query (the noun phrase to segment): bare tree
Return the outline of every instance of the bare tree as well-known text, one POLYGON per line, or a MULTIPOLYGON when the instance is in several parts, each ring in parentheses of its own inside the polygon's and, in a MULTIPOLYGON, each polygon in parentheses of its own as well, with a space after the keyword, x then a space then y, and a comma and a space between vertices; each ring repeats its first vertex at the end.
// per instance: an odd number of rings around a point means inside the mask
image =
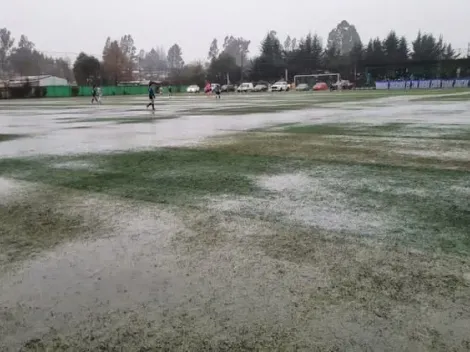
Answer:
POLYGON ((291 37, 288 35, 284 42, 284 50, 287 51, 291 51, 291 47, 292 43, 291 37))
POLYGON ((0 31, 0 78, 5 78, 7 75, 8 70, 9 72, 8 63, 9 57, 11 53, 12 48, 14 44, 14 38, 11 36, 11 32, 6 28, 2 28, 0 31))
POLYGON ((226 36, 224 40, 223 53, 227 54, 235 58, 236 62, 238 66, 243 67, 247 60, 247 55, 249 52, 249 46, 251 42, 241 37, 237 38, 233 36, 226 36))
POLYGON ((123 53, 121 47, 117 41, 108 42, 107 40, 103 54, 103 65, 104 71, 108 79, 111 83, 116 84, 129 78, 127 74, 126 68, 128 64, 126 55, 123 53))
POLYGON ((218 43, 217 39, 215 38, 214 38, 210 46, 209 52, 208 55, 208 60, 211 61, 217 58, 219 54, 218 43))
POLYGON ((120 47, 122 52, 126 57, 126 63, 125 67, 126 75, 129 79, 133 79, 133 72, 137 65, 137 57, 136 52, 137 50, 134 44, 134 40, 130 34, 127 34, 122 37, 120 41, 120 47))
POLYGON ((181 48, 178 44, 174 44, 169 50, 168 53, 167 58, 170 69, 180 69, 184 66, 184 62, 182 56, 182 52, 181 48))
POLYGON ((18 47, 14 48, 10 56, 10 63, 12 67, 13 71, 21 75, 33 75, 41 73, 40 64, 40 60, 39 53, 35 50, 35 46, 25 35, 21 35, 18 47))

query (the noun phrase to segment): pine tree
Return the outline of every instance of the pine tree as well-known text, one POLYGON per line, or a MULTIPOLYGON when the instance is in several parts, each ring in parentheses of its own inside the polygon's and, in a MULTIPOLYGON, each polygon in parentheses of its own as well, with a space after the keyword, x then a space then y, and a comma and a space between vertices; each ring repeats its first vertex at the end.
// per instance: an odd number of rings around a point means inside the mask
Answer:
POLYGON ((383 50, 385 57, 387 63, 392 63, 397 61, 399 56, 399 39, 394 30, 390 31, 386 38, 383 42, 383 50))

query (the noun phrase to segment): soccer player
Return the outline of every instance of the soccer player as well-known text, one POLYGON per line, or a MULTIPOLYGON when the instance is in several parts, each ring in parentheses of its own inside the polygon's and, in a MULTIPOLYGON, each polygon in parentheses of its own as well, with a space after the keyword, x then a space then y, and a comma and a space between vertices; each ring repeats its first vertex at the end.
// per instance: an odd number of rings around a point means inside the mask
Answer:
POLYGON ((100 87, 97 87, 96 92, 97 90, 97 101, 101 106, 102 91, 100 87))
POLYGON ((92 104, 96 101, 98 104, 99 102, 97 98, 97 89, 96 85, 93 85, 92 90, 92 98, 91 102, 92 104))
POLYGON ((221 89, 220 85, 216 84, 213 90, 213 91, 216 95, 216 99, 220 99, 221 97, 221 89))
POLYGON ((148 105, 147 103, 147 109, 151 106, 152 106, 152 110, 155 111, 154 103, 155 97, 155 92, 153 88, 152 84, 149 84, 148 95, 149 93, 149 99, 150 101, 148 105))
POLYGON ((207 97, 208 95, 209 97, 209 93, 210 94, 212 90, 211 88, 211 84, 207 81, 206 80, 206 84, 204 90, 204 91, 207 97))

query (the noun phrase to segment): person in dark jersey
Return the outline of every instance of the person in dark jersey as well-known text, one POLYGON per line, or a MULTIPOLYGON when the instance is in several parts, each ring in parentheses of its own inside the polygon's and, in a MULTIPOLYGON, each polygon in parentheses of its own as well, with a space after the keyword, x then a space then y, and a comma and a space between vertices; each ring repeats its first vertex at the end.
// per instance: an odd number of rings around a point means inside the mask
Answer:
POLYGON ((155 92, 153 87, 152 84, 149 84, 148 92, 150 101, 147 105, 147 109, 151 106, 152 106, 152 110, 155 111, 154 103, 155 97, 155 92))
POLYGON ((217 84, 213 89, 214 94, 215 92, 216 98, 216 99, 220 99, 221 97, 221 89, 220 85, 217 84))
POLYGON ((93 85, 92 90, 92 98, 91 102, 92 104, 96 101, 98 104, 99 102, 97 96, 97 89, 96 85, 93 85))

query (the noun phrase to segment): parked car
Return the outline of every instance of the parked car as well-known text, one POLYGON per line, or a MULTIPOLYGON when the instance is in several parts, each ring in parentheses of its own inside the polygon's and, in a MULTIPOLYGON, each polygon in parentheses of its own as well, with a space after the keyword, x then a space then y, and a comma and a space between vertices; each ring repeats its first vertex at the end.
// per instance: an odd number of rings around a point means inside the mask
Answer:
POLYGON ((218 87, 220 91, 220 84, 214 83, 212 83, 211 86, 211 91, 214 92, 217 87, 218 87))
POLYGON ((254 87, 254 91, 257 92, 264 92, 268 91, 269 86, 268 85, 268 84, 264 82, 260 82, 254 87))
POLYGON ((341 80, 341 81, 334 83, 331 85, 330 90, 339 90, 337 89, 344 90, 349 90, 353 89, 354 85, 353 83, 352 83, 348 80, 341 80))
POLYGON ((221 91, 224 92, 235 92, 236 89, 234 85, 230 84, 226 85, 224 85, 221 87, 221 91))
POLYGON ((271 90, 274 92, 275 91, 289 91, 290 87, 288 83, 284 81, 278 81, 271 86, 271 90))
POLYGON ((189 85, 191 86, 187 87, 187 93, 199 93, 200 91, 200 87, 196 85, 189 85))
POLYGON ((316 91, 324 91, 329 89, 328 85, 324 82, 320 82, 316 83, 313 87, 313 90, 316 91))
POLYGON ((243 83, 238 87, 237 91, 240 92, 252 92, 254 89, 253 83, 243 83))
POLYGON ((309 85, 304 83, 300 84, 295 87, 296 91, 309 91, 310 89, 309 85))

